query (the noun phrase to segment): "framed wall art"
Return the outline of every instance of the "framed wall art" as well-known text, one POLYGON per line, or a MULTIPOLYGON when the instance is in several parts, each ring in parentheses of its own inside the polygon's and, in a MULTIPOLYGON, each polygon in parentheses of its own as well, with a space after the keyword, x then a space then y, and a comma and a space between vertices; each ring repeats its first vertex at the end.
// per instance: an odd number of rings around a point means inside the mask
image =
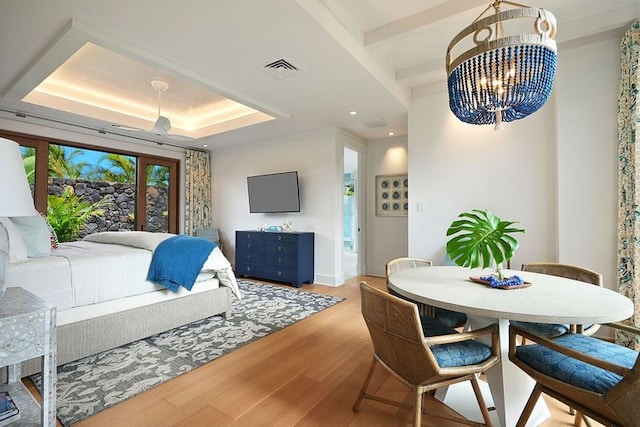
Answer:
POLYGON ((376 216, 408 216, 408 174, 403 175, 380 175, 376 176, 376 216))

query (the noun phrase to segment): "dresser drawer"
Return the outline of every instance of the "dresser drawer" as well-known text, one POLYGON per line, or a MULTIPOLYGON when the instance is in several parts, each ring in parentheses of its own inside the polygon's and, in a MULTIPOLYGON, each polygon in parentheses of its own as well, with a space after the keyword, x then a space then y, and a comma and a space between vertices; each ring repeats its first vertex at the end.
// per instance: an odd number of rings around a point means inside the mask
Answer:
POLYGON ((236 232, 236 250, 247 251, 264 251, 264 233, 260 232, 247 232, 236 232))
POLYGON ((253 265, 260 264, 260 265, 264 263, 265 256, 263 251, 238 251, 236 255, 236 263, 242 263, 248 265, 253 265))
POLYGON ((294 242, 288 242, 266 241, 265 244, 265 252, 269 255, 276 257, 284 257, 288 258, 291 257, 295 258, 297 256, 298 248, 297 244, 294 242))
POLYGON ((296 283, 298 279, 298 274, 296 269, 288 268, 280 268, 276 266, 267 265, 264 272, 266 277, 273 278, 273 280, 288 282, 292 282, 296 283))
POLYGON ((264 242, 261 240, 247 240, 243 242, 236 243, 236 251, 243 252, 264 252, 264 242))
POLYGON ((263 235, 266 242, 289 242, 293 244, 297 244, 298 238, 297 234, 277 233, 268 233, 268 232, 263 235))
POLYGON ((236 271, 235 271, 237 275, 242 275, 260 277, 264 276, 264 269, 263 265, 257 264, 249 264, 237 263, 236 266, 236 271))

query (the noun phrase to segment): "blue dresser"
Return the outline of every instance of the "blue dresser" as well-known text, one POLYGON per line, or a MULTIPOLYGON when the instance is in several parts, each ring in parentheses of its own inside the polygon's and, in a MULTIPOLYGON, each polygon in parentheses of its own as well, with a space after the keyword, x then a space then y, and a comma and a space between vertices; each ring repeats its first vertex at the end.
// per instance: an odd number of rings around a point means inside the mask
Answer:
POLYGON ((314 283, 314 233, 308 232, 272 232, 250 231, 236 231, 235 271, 236 275, 250 277, 279 282, 284 282, 299 287, 304 283, 314 283))

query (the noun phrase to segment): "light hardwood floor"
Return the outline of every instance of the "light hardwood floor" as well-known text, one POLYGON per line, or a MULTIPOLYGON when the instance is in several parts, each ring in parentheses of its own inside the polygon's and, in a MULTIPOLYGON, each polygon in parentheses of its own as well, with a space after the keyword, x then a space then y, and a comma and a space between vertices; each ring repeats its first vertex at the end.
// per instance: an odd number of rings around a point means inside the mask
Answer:
MULTIPOLYGON (((384 289, 384 277, 361 277, 349 279, 345 285, 335 288, 319 285, 304 285, 303 290, 346 297, 345 301, 235 351, 78 423, 77 427, 136 426, 288 426, 411 426, 412 412, 371 401, 366 402, 359 413, 354 413, 351 408, 359 391, 372 358, 373 351, 365 324, 360 314, 359 281, 364 280, 373 285, 384 289)), ((371 386, 390 398, 403 400, 410 405, 412 400, 408 389, 380 368, 374 376, 371 386)), ((552 399, 547 399, 553 418, 543 423, 544 427, 571 426, 573 417, 569 415, 565 406, 552 399)), ((425 415, 422 426, 445 427, 456 425, 440 420, 431 420, 425 415)), ((428 397, 426 405, 430 411, 448 411, 443 405, 428 397)))

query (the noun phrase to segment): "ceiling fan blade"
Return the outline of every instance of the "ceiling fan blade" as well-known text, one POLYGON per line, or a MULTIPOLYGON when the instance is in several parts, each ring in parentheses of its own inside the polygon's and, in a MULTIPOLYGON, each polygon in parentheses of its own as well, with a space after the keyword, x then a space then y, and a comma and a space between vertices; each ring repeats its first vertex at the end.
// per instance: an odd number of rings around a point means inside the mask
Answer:
POLYGON ((132 127, 116 124, 111 124, 111 127, 115 128, 119 130, 131 131, 138 132, 142 132, 145 130, 138 128, 132 127))

